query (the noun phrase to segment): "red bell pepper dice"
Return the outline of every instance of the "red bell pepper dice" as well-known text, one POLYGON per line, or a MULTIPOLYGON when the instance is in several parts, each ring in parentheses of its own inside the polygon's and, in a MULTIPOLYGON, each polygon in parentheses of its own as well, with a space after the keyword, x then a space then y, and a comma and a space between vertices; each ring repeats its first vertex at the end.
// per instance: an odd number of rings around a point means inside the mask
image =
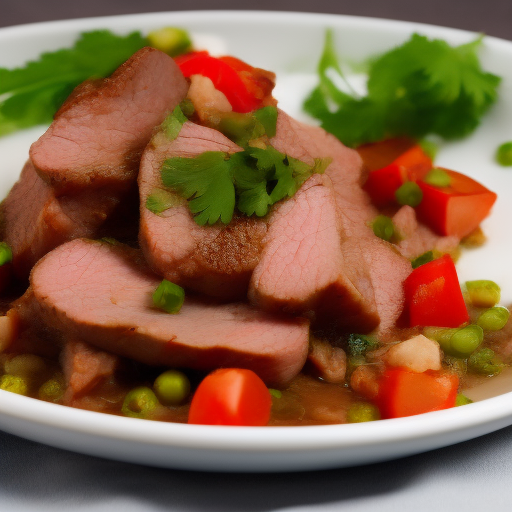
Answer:
POLYGON ((417 326, 458 327, 469 320, 469 315, 463 297, 454 263, 449 255, 444 255, 443 257, 425 264, 413 270, 404 282, 405 300, 406 306, 409 316, 410 327, 417 326))
POLYGON ((240 60, 232 57, 225 57, 217 58, 210 56, 207 51, 193 52, 177 57, 175 61, 186 78, 196 74, 202 75, 211 79, 215 87, 225 95, 235 112, 244 113, 250 112, 260 107, 264 98, 271 93, 274 83, 270 78, 272 74, 252 67, 240 60))
POLYGON ((441 410, 454 407, 459 383, 458 377, 454 374, 431 371, 420 373, 413 372, 404 368, 389 368, 384 373, 379 384, 379 393, 377 404, 383 419, 397 418, 415 415, 433 411, 441 410))
POLYGON ((216 425, 265 426, 269 420, 272 401, 270 393, 262 380, 251 370, 234 368, 217 370, 208 375, 199 385, 192 399, 189 412, 188 423, 195 424, 216 425))
POLYGON ((415 145, 397 158, 390 164, 382 168, 375 170, 370 173, 366 182, 364 188, 371 198, 373 203, 378 207, 382 207, 387 205, 396 203, 395 192, 405 181, 415 181, 426 174, 432 167, 432 160, 423 150, 419 145, 415 145))
POLYGON ((451 170, 443 169, 450 178, 450 186, 439 188, 424 182, 420 179, 418 183, 423 193, 423 200, 416 209, 418 218, 436 232, 442 235, 453 235, 461 238, 471 233, 488 215, 497 197, 495 193, 469 177, 451 170))

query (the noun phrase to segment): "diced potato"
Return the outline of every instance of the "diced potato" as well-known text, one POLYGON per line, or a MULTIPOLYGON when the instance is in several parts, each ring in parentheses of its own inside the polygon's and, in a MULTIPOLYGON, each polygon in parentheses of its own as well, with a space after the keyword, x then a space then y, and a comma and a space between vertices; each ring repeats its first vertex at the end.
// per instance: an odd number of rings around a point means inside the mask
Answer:
POLYGON ((385 355, 384 360, 389 366, 404 367, 412 371, 420 373, 429 370, 441 370, 442 353, 438 343, 422 335, 418 335, 410 339, 397 344, 391 347, 385 355))
POLYGON ((225 95, 220 91, 216 89, 211 79, 200 75, 192 75, 190 87, 188 93, 188 97, 193 103, 196 113, 202 121, 207 119, 216 113, 221 112, 232 112, 232 107, 225 95))

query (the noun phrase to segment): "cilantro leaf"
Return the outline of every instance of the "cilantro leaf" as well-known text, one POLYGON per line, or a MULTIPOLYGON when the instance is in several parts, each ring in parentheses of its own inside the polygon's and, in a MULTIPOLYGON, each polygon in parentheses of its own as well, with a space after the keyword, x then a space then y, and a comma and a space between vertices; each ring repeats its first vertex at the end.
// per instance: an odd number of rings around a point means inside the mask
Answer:
POLYGON ((404 44, 372 60, 369 67, 367 88, 369 93, 362 98, 338 90, 328 76, 328 68, 342 76, 332 41, 332 35, 329 31, 326 35, 325 49, 318 68, 319 84, 305 101, 304 107, 307 112, 321 121, 323 127, 348 145, 354 146, 391 137, 405 135, 420 138, 428 134, 436 134, 448 139, 460 138, 470 133, 479 125, 482 116, 496 100, 500 77, 482 70, 476 52, 481 44, 481 38, 464 45, 453 47, 441 40, 431 40, 416 33, 404 44))
POLYGON ((235 204, 235 190, 233 182, 233 164, 235 160, 231 161, 229 155, 223 152, 210 151, 201 154, 194 158, 185 158, 177 157, 168 159, 164 162, 161 172, 162 180, 165 186, 176 190, 180 195, 189 200, 189 207, 199 225, 213 224, 220 220, 226 225, 232 220, 235 204))
MULTIPOLYGON (((162 166, 161 173, 163 184, 188 200, 189 209, 198 225, 215 224, 219 220, 227 225, 231 220, 236 206, 239 211, 247 216, 256 215, 260 217, 266 215, 273 204, 287 197, 292 197, 304 182, 314 173, 323 173, 331 159, 316 159, 313 165, 309 165, 299 160, 289 157, 270 146, 259 148, 248 146, 245 150, 231 155, 221 152, 207 152, 193 158, 178 157, 167 159, 162 166)), ((155 213, 159 213, 170 206, 160 194, 151 194, 146 203, 146 207, 155 213)))
POLYGON ((0 103, 0 135, 19 129, 51 121, 56 111, 74 88, 86 79, 108 76, 134 53, 146 45, 147 41, 138 31, 124 36, 118 36, 106 30, 99 30, 81 34, 79 39, 72 48, 42 54, 38 60, 30 62, 23 67, 12 69, 0 68, 0 95, 6 96, 0 103))

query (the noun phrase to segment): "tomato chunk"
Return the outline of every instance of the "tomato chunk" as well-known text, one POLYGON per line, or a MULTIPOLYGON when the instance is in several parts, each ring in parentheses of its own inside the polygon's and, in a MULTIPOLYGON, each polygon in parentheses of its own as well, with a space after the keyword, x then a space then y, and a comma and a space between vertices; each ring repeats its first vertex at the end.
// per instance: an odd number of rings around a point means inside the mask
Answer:
POLYGON ((260 107, 264 99, 269 96, 274 85, 272 74, 253 67, 233 57, 224 57, 218 58, 210 56, 207 51, 193 52, 174 58, 185 78, 197 74, 202 75, 211 79, 215 87, 225 95, 235 112, 244 113, 250 112, 260 107))
POLYGON ((263 426, 267 424, 270 418, 271 396, 264 382, 251 370, 231 368, 217 370, 207 376, 199 385, 193 397, 190 408, 188 422, 192 424, 254 426, 263 426))
POLYGON ((459 283, 454 263, 449 255, 444 255, 443 257, 425 264, 413 270, 404 283, 405 299, 409 317, 409 326, 424 326, 457 327, 469 320, 469 316, 459 283))
POLYGON ((379 394, 377 402, 382 418, 385 419, 405 417, 454 407, 459 383, 458 377, 454 374, 432 371, 418 373, 402 368, 389 368, 384 373, 379 384, 379 394))
POLYGON ((423 193, 422 201, 416 210, 419 218, 421 220, 439 234, 444 235, 454 235, 461 238, 471 233, 488 215, 497 197, 495 193, 469 177, 451 170, 443 169, 448 175, 450 179, 450 186, 439 188, 424 182, 420 179, 418 183, 423 193))
POLYGON ((432 167, 432 160, 423 150, 419 145, 415 145, 396 158, 393 162, 382 168, 375 170, 370 173, 366 182, 364 188, 376 206, 381 207, 396 203, 395 193, 400 186, 407 181, 415 181, 425 175, 432 167))

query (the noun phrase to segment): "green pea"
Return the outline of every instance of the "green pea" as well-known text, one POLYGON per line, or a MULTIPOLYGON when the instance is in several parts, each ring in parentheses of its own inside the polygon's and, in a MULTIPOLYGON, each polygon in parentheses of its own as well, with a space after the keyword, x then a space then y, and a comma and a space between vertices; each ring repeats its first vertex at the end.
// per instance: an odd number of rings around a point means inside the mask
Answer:
POLYGON ((438 168, 434 168, 429 171, 423 180, 426 183, 435 187, 440 188, 448 187, 451 182, 450 176, 442 169, 438 168))
POLYGON ((183 29, 174 27, 166 27, 149 32, 147 36, 148 41, 151 46, 160 50, 168 54, 173 57, 187 52, 192 49, 192 43, 188 32, 183 29))
POLYGON ((451 345, 450 341, 452 337, 459 329, 448 328, 432 327, 425 327, 423 331, 423 335, 430 339, 438 342, 442 350, 447 353, 451 353, 451 345))
POLYGON ((182 372, 175 370, 168 370, 156 378, 153 388, 158 398, 162 404, 173 406, 180 405, 188 396, 190 392, 190 382, 187 376, 182 372))
POLYGON ((375 405, 368 403, 362 402, 351 405, 347 412, 347 421, 350 423, 356 423, 374 421, 380 419, 380 415, 379 410, 375 405))
POLYGON ((1 377, 0 382, 0 389, 14 393, 22 395, 28 395, 28 385, 26 381, 23 377, 16 376, 14 375, 6 374, 1 377))
POLYGON ((498 374, 501 372, 503 365, 502 361, 497 357, 493 350, 488 348, 484 348, 471 355, 468 361, 468 369, 476 373, 488 376, 493 376, 498 374))
POLYGON ((496 154, 496 159, 499 164, 503 166, 512 166, 512 141, 501 144, 498 148, 496 154))
POLYGON ((395 233, 395 228, 391 218, 384 215, 380 215, 375 218, 372 224, 372 228, 375 235, 380 238, 386 241, 390 241, 394 237, 395 233))
POLYGON ((420 187, 414 182, 406 182, 397 189, 395 193, 395 197, 397 201, 400 205, 408 205, 412 207, 418 206, 421 202, 423 197, 423 193, 420 187))
POLYGON ((477 280, 473 281, 468 281, 465 283, 471 303, 477 307, 481 307, 490 308, 499 302, 501 293, 501 289, 495 282, 488 280, 477 280))
POLYGON ((122 406, 122 413, 126 416, 138 418, 146 418, 159 406, 159 402, 153 391, 147 387, 137 387, 129 392, 126 396, 122 406))
POLYGON ((497 331, 502 329, 506 324, 510 316, 510 312, 507 308, 499 306, 495 306, 483 312, 478 318, 477 323, 483 330, 492 331, 497 331))
POLYGON ((479 347, 483 340, 483 329, 477 325, 469 325, 458 330, 450 337, 450 345, 451 351, 454 355, 462 357, 467 357, 479 347))
POLYGON ((56 378, 52 378, 41 385, 38 392, 38 397, 42 400, 53 402, 59 401, 62 397, 64 393, 64 386, 62 380, 56 378))
POLYGON ((467 405, 471 403, 473 403, 473 401, 464 395, 459 393, 458 395, 457 393, 455 404, 456 407, 459 406, 467 405))
POLYGON ((154 305, 168 313, 174 314, 178 314, 184 302, 185 294, 184 289, 178 285, 164 279, 156 289, 152 296, 154 305))

